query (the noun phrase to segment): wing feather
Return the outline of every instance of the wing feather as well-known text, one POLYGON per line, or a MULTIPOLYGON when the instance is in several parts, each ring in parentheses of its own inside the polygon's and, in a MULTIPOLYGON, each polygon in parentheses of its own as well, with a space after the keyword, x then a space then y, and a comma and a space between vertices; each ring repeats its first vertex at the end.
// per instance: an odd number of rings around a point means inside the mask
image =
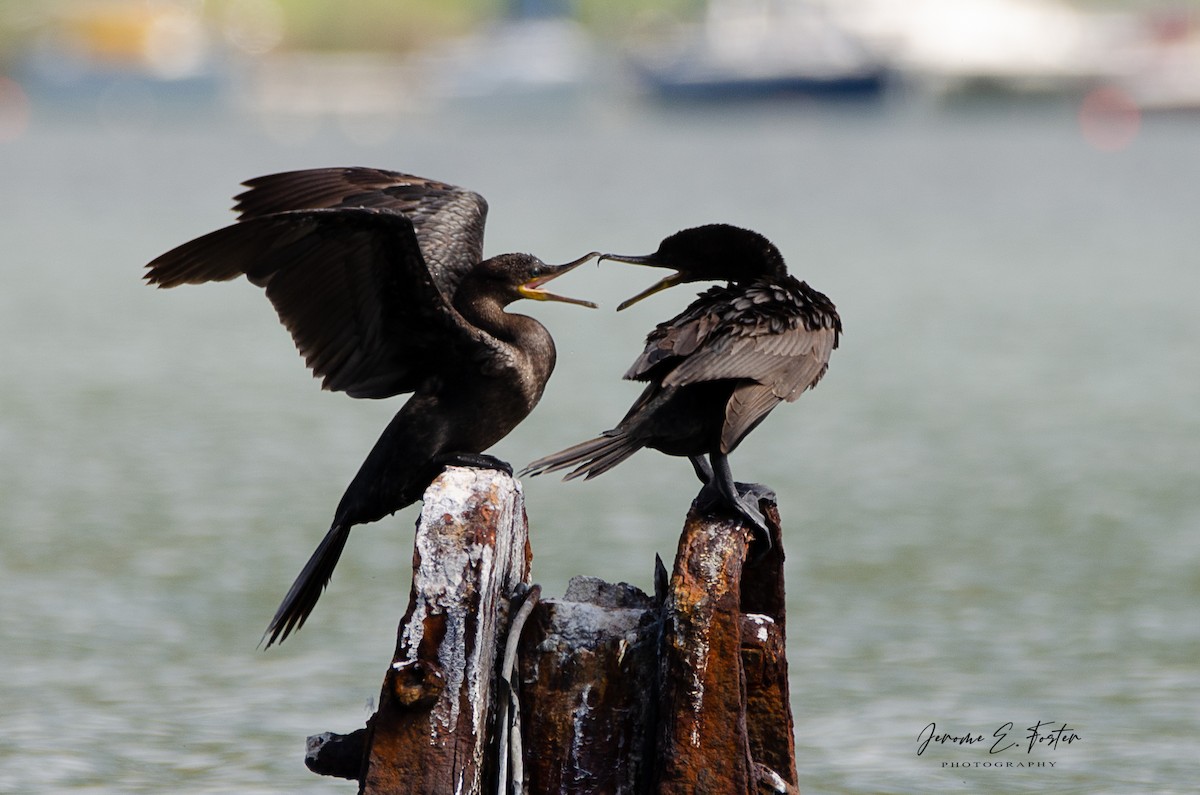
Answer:
POLYGON ((356 167, 290 171, 258 177, 243 183, 248 190, 236 195, 234 209, 243 221, 262 216, 291 210, 360 207, 399 213, 409 218, 429 271, 437 285, 447 296, 451 296, 466 273, 483 259, 483 238, 488 207, 483 197, 474 192, 434 180, 384 169, 356 167))
POLYGON ((161 287, 232 279, 244 273, 253 284, 263 287, 302 356, 324 388, 358 397, 380 398, 415 390, 427 375, 472 359, 471 352, 492 339, 469 324, 458 314, 426 266, 409 218, 396 212, 357 208, 294 210, 252 217, 186 243, 149 263, 146 279, 161 287))
POLYGON ((742 439, 760 423, 781 401, 770 386, 752 382, 736 388, 726 406, 726 416, 721 435, 721 452, 728 453, 735 449, 742 439))
POLYGON ((714 287, 702 294, 677 317, 658 326, 648 337, 645 349, 625 377, 660 384, 664 390, 713 381, 740 381, 727 404, 720 442, 724 452, 730 452, 780 401, 794 401, 824 376, 832 350, 837 346, 841 325, 833 306, 826 297, 789 276, 780 281, 739 287, 714 287))
POLYGON ((712 339, 708 345, 682 362, 663 379, 664 386, 682 386, 703 381, 727 379, 751 379, 771 386, 780 399, 795 400, 799 393, 815 384, 828 362, 836 332, 829 328, 809 330, 799 326, 782 333, 759 336, 725 335, 712 339))
POLYGON ((645 348, 623 377, 628 380, 649 381, 659 380, 672 368, 702 347, 712 332, 720 326, 724 307, 735 293, 728 288, 715 287, 702 294, 687 308, 674 318, 658 325, 647 337, 645 348))

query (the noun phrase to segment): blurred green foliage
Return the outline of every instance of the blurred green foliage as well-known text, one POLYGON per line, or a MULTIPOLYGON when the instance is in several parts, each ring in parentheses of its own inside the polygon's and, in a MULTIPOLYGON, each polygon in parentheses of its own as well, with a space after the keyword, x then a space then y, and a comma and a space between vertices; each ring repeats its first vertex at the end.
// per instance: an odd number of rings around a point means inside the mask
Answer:
MULTIPOLYGON (((200 13, 217 30, 234 14, 269 13, 281 18, 283 26, 281 46, 286 49, 409 51, 438 38, 464 33, 483 24, 509 16, 517 0, 40 0, 0 0, 0 58, 18 52, 45 29, 62 25, 79 16, 109 13, 127 15, 138 9, 148 10, 172 6, 200 13)), ((704 0, 541 0, 540 6, 557 8, 600 35, 616 35, 697 14, 704 6, 704 0)))
MULTIPOLYGON (((410 50, 427 41, 467 30, 479 21, 498 13, 500 0, 353 0, 349 2, 331 2, 327 0, 274 0, 284 13, 285 24, 283 46, 290 49, 328 49, 410 50)), ((238 0, 219 0, 209 3, 211 16, 219 17, 222 12, 221 6, 228 6, 238 0)))
MULTIPOLYGON (((217 30, 234 14, 265 10, 282 20, 281 48, 297 50, 351 50, 410 51, 439 38, 464 33, 483 24, 507 17, 523 0, 0 0, 0 61, 20 51, 44 29, 62 24, 74 15, 107 10, 122 14, 136 8, 151 9, 172 6, 200 13, 217 30)), ((707 0, 525 0, 524 4, 555 8, 575 18, 599 36, 623 36, 699 15, 707 0)), ((1200 12, 1200 0, 1169 0, 1149 3, 1142 0, 1070 0, 1072 4, 1083 9, 1144 11, 1171 8, 1200 12)))
MULTIPOLYGON (((514 3, 503 0, 354 0, 350 2, 332 2, 328 0, 274 0, 284 12, 286 23, 284 47, 300 49, 353 49, 408 50, 434 39, 467 31, 479 25, 505 17, 514 3)), ((664 19, 679 19, 698 12, 704 5, 703 0, 565 0, 554 4, 600 35, 618 34, 664 19)), ((220 14, 220 7, 240 0, 215 0, 209 13, 220 14)))

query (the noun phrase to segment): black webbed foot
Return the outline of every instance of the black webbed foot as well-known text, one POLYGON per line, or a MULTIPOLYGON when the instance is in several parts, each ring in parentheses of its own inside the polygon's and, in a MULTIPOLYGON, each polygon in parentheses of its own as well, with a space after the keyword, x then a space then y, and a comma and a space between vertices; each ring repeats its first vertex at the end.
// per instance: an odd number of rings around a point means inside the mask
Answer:
POLYGON ((736 483, 736 495, 730 498, 716 485, 707 485, 701 489, 695 500, 695 507, 703 513, 710 513, 717 509, 729 510, 744 518, 749 523, 754 539, 754 548, 751 554, 750 563, 758 562, 772 548, 770 528, 759 506, 760 499, 774 499, 775 493, 770 489, 759 484, 736 483))
POLYGON ((775 502, 777 496, 774 490, 762 484, 737 482, 735 486, 739 495, 739 500, 752 506, 757 519, 742 512, 744 516, 751 521, 753 532, 755 536, 755 544, 750 553, 749 564, 754 565, 762 561, 765 556, 772 550, 771 531, 761 510, 761 501, 765 499, 771 502, 775 502))
POLYGON ((772 547, 770 530, 765 517, 760 510, 758 495, 741 493, 736 504, 736 509, 750 524, 750 528, 754 537, 754 542, 750 557, 751 564, 759 561, 772 547))
POLYGON ((757 505, 757 501, 765 499, 771 501, 775 501, 777 496, 773 489, 763 484, 753 483, 736 482, 735 486, 739 496, 751 498, 757 505))
POLYGON ((437 458, 436 463, 440 466, 461 466, 482 469, 491 469, 500 471, 510 476, 514 473, 511 464, 491 455, 480 453, 448 453, 437 458))
MULTIPOLYGON (((759 562, 772 547, 770 528, 760 508, 760 498, 774 499, 775 495, 772 490, 759 484, 734 482, 730 468, 727 455, 714 451, 709 454, 712 475, 696 498, 696 508, 706 512, 719 506, 733 511, 747 520, 753 535, 755 549, 751 552, 749 562, 753 564, 759 562)), ((692 462, 698 476, 702 476, 702 467, 694 456, 692 462)))

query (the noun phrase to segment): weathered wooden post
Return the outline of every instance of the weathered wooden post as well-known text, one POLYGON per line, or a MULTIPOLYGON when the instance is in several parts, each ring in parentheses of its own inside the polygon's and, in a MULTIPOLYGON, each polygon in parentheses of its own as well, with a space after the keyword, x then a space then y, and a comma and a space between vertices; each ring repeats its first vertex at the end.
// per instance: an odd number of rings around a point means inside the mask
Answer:
POLYGON ((774 547, 758 561, 747 561, 751 535, 738 518, 689 512, 671 575, 659 570, 653 598, 630 586, 577 576, 562 599, 538 600, 536 590, 522 606, 518 623, 507 638, 513 597, 529 590, 530 553, 520 486, 502 472, 450 468, 429 487, 418 527, 410 603, 398 633, 397 651, 385 677, 378 710, 365 729, 345 737, 327 734, 310 739, 309 765, 318 772, 359 779, 361 795, 408 793, 718 793, 722 795, 798 792, 787 679, 782 551, 778 513, 771 499, 760 503, 771 525, 774 547))

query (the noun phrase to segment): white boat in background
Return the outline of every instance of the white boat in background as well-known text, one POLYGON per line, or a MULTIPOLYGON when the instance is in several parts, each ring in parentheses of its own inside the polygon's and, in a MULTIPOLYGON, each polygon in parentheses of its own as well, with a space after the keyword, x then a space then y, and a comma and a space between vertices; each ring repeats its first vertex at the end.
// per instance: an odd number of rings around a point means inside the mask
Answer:
POLYGON ((849 0, 838 5, 842 22, 884 52, 911 81, 939 98, 972 94, 1027 96, 1036 95, 1076 95, 1095 85, 1119 78, 1125 67, 1118 52, 1129 37, 1125 14, 1091 12, 1054 0, 849 0))
POLYGON ((661 98, 683 100, 727 100, 803 96, 814 98, 874 98, 883 93, 890 71, 859 39, 838 25, 827 11, 814 3, 791 0, 712 0, 699 23, 679 25, 631 53, 632 66, 645 85, 661 98))

